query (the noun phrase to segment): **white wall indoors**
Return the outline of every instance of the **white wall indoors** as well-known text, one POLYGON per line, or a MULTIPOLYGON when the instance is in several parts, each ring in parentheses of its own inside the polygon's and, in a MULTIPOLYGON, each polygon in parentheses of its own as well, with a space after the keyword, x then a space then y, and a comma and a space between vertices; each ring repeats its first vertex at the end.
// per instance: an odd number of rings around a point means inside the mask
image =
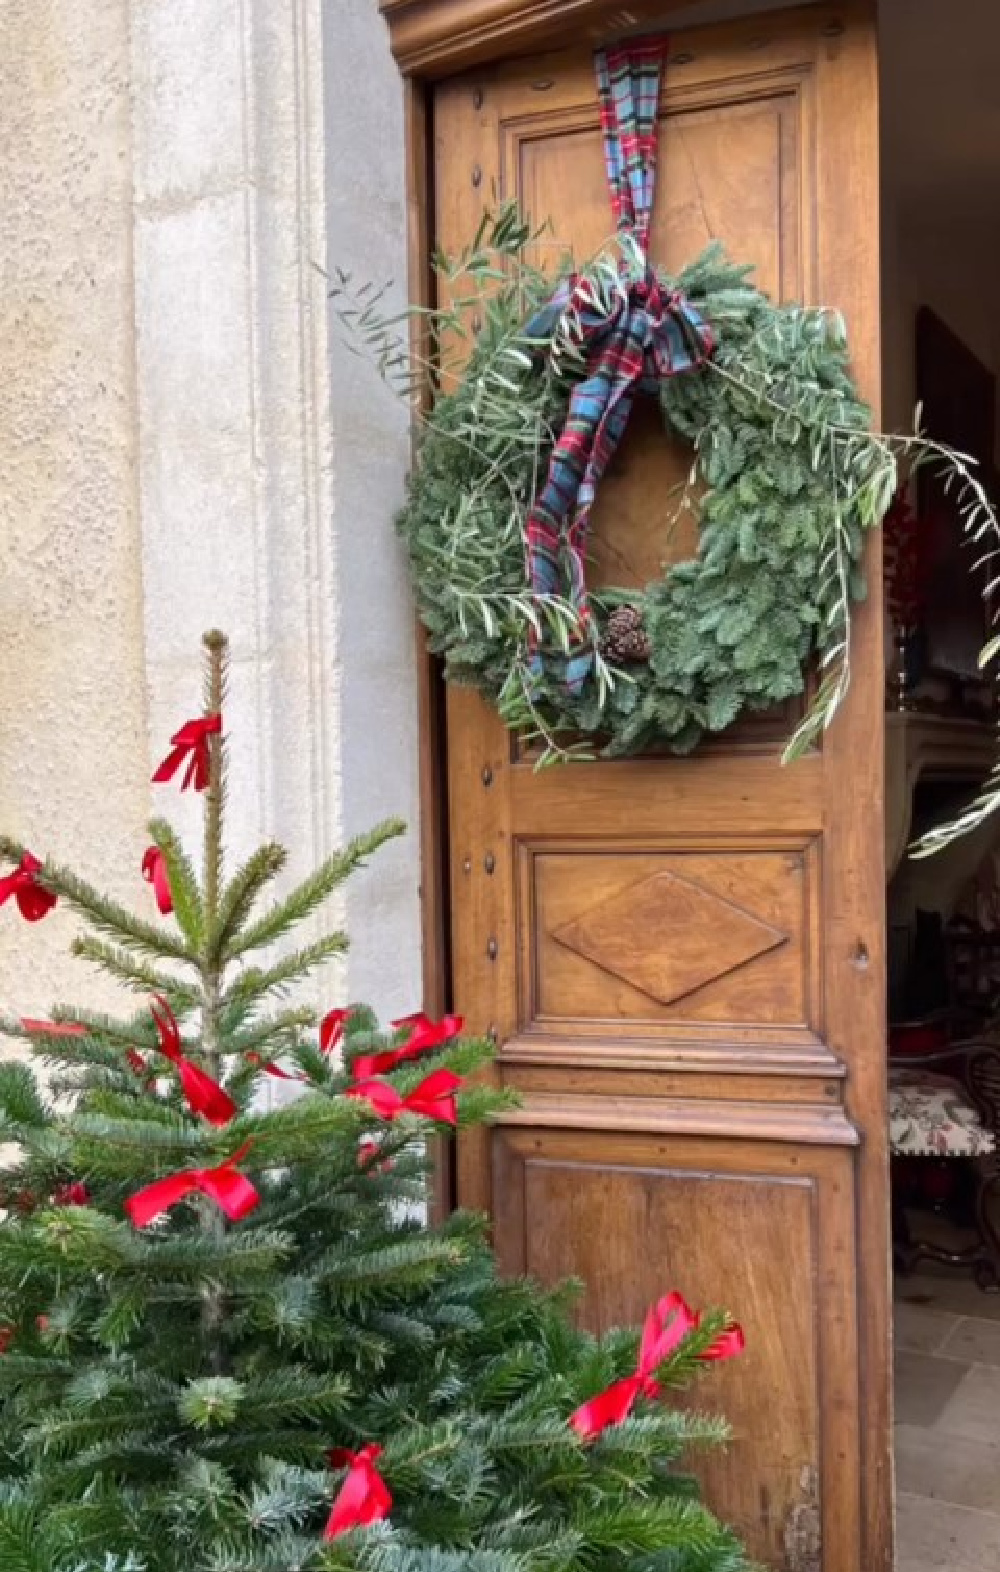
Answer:
MULTIPOLYGON (((221 625, 232 637, 235 669, 226 722, 232 740, 233 846, 274 835, 292 847, 291 873, 301 873, 356 829, 392 812, 415 827, 362 875, 348 905, 355 951, 343 971, 324 980, 323 998, 370 996, 389 1013, 419 1004, 414 656, 410 604, 392 522, 407 457, 405 413, 330 334, 324 274, 334 260, 376 277, 404 277, 400 88, 376 6, 362 0, 178 0, 12 0, 0 8, 0 168, 4 280, 0 367, 4 571, 0 583, 0 826, 148 906, 138 864, 153 800, 148 776, 172 729, 199 705, 198 637, 207 626, 221 625)), ((30 930, 7 908, 0 910, 0 1007, 39 1014, 55 999, 99 994, 64 956, 73 923, 63 911, 30 930)), ((198 804, 159 789, 154 803, 192 831, 198 804)))
POLYGON ((906 424, 913 412, 913 331, 916 308, 929 304, 994 371, 1000 366, 1000 310, 995 285, 1000 226, 1000 33, 996 0, 965 0, 959 9, 934 0, 879 0, 882 115, 883 245, 885 291, 884 345, 886 417, 891 424, 906 424))

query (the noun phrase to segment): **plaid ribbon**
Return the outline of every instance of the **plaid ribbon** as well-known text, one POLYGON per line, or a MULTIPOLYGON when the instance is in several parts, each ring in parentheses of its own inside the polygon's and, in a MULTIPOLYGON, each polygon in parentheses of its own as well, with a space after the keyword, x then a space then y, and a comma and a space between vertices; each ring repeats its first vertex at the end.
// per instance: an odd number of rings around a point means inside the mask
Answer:
MULTIPOLYGON (((572 390, 565 426, 553 450, 545 483, 535 498, 526 525, 529 584, 536 597, 564 595, 578 616, 566 660, 565 681, 570 691, 579 691, 594 661, 590 611, 585 585, 584 553, 596 488, 623 436, 637 391, 655 392, 661 379, 702 365, 715 347, 712 332, 698 312, 677 293, 664 293, 646 257, 654 194, 657 147, 656 128, 661 71, 666 55, 666 39, 652 39, 595 54, 606 167, 612 207, 618 230, 632 238, 640 267, 623 266, 620 285, 610 303, 598 301, 586 276, 572 275, 524 329, 529 337, 550 338, 560 318, 571 311, 575 335, 586 358, 587 373, 572 390)), ((532 650, 532 668, 540 674, 543 659, 536 645, 532 650)))

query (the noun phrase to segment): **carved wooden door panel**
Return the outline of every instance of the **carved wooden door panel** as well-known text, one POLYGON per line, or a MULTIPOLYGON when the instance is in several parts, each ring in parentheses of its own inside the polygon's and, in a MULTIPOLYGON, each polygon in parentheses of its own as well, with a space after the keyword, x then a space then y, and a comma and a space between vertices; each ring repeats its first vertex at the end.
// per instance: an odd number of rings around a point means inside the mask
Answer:
MULTIPOLYGON (((821 750, 785 769, 778 758, 793 715, 746 725, 682 761, 665 756, 535 770, 485 704, 459 689, 447 696, 454 1004, 499 1041, 498 1075, 522 1094, 521 1109, 459 1148, 459 1201, 491 1210, 503 1269, 586 1281, 583 1315, 595 1326, 638 1321, 653 1298, 676 1286, 694 1303, 727 1305, 746 1327, 748 1353, 712 1376, 698 1400, 725 1410, 735 1428, 732 1447, 702 1470, 714 1505, 738 1524, 765 1563, 794 1572, 889 1572, 888 1260, 884 1115, 881 636, 878 585, 857 620, 852 696, 821 750)), ((840 307, 849 322, 857 376, 874 400, 878 380, 877 119, 874 24, 865 10, 821 7, 676 35, 662 86, 658 185, 652 256, 675 269, 717 236, 774 296, 840 307)), ((597 248, 611 228, 589 46, 518 60, 440 84, 433 97, 435 241, 453 251, 469 239, 491 194, 512 196, 580 255, 597 248)), ((692 540, 664 538, 665 490, 691 459, 666 448, 652 415, 639 411, 600 495, 591 579, 643 583, 666 560, 689 554, 692 540)))

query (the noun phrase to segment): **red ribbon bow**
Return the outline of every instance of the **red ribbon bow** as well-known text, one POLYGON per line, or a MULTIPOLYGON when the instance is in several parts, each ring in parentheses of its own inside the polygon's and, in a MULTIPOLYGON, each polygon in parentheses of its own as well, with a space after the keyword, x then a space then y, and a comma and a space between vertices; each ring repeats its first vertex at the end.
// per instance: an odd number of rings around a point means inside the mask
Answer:
POLYGON ((157 996, 155 1004, 150 1007, 159 1037, 159 1049, 177 1068, 185 1096, 191 1111, 202 1115, 213 1125, 220 1127, 228 1123, 237 1111, 237 1105, 224 1089, 204 1071, 183 1056, 178 1024, 168 1004, 161 996, 157 996))
POLYGON ((80 1023, 68 1022, 57 1022, 28 1018, 21 1018, 21 1027, 30 1034, 57 1037, 87 1036, 87 1028, 80 1023))
POLYGON ((617 1381, 596 1397, 580 1406, 570 1417, 569 1424, 584 1439, 591 1439, 610 1425, 620 1423, 628 1417, 640 1395, 655 1399, 661 1390, 653 1375, 657 1368, 697 1326, 697 1319, 680 1294, 670 1293, 649 1309, 644 1326, 634 1376, 617 1381))
POLYGON ((345 1096, 367 1101, 379 1117, 390 1121, 408 1112, 452 1125, 457 1124, 457 1107, 454 1094, 462 1084, 462 1078, 450 1071, 442 1069, 429 1075, 407 1096, 403 1097, 396 1088, 383 1080, 369 1079, 355 1083, 346 1090, 345 1096))
POLYGON ((246 1055, 247 1062, 259 1068, 273 1077, 288 1081, 304 1081, 309 1078, 302 1072, 289 1072, 273 1061, 268 1061, 255 1051, 248 1051, 246 1055))
POLYGON ((53 1193, 53 1203, 62 1206, 88 1206, 90 1201, 90 1194, 86 1185, 80 1181, 63 1183, 53 1193))
MULTIPOLYGON (((635 1374, 613 1384, 595 1398, 584 1404, 570 1416, 569 1424, 584 1439, 590 1439, 612 1424, 620 1423, 628 1417, 640 1394, 654 1400, 661 1393, 654 1374, 659 1365, 699 1326, 700 1318, 692 1312, 680 1294, 670 1293, 648 1311, 643 1331, 635 1374)), ((734 1323, 719 1333, 710 1345, 696 1356, 702 1362, 721 1361, 738 1355, 745 1348, 745 1338, 741 1327, 734 1323)))
POLYGON ((38 884, 36 876, 43 869, 43 864, 26 850, 19 865, 14 871, 0 879, 0 906, 13 896, 23 919, 34 922, 44 917, 57 903, 57 896, 38 884))
POLYGON ((125 1208, 134 1226, 144 1227, 193 1192, 200 1192, 215 1202, 230 1220, 237 1221, 246 1215, 259 1204, 260 1194, 250 1180, 236 1170, 235 1166, 247 1153, 251 1143, 247 1142, 216 1168, 184 1171, 154 1182, 125 1200, 125 1208))
POLYGON ((394 1029, 410 1028, 410 1036, 400 1048, 358 1058, 354 1061, 353 1072, 358 1080, 390 1072, 401 1063, 443 1046, 461 1033, 465 1019, 455 1015, 446 1015, 439 1021, 433 1021, 422 1012, 391 1022, 394 1029))
POLYGON ((740 1354, 744 1351, 746 1344, 745 1336, 741 1326, 734 1324, 719 1333, 711 1345, 697 1356, 701 1362, 714 1362, 727 1360, 740 1354))
POLYGON ((342 1042, 347 1021, 349 1020, 352 1012, 344 1007, 330 1010, 323 1018, 320 1025, 320 1049, 322 1053, 328 1054, 342 1042))
POLYGON ((330 1541, 352 1528, 367 1526, 387 1517, 393 1503, 387 1485, 373 1464, 383 1451, 379 1445, 370 1442, 357 1453, 337 1449, 326 1455, 333 1466, 348 1465, 347 1476, 334 1502, 323 1533, 323 1541, 330 1541))
POLYGON ((394 1165, 391 1158, 382 1158, 382 1147, 377 1141, 366 1139, 359 1144, 357 1161, 360 1168, 377 1167, 379 1172, 390 1172, 394 1165))
POLYGON ((144 854, 141 865, 143 878, 152 886, 159 911, 163 914, 170 914, 174 908, 165 859, 159 847, 151 845, 144 854))
POLYGON ((171 737, 172 749, 155 771, 152 777, 154 784, 170 781, 187 757, 187 766, 181 785, 183 791, 193 785, 195 791, 204 791, 209 784, 210 766, 209 736, 221 734, 222 722, 221 714, 217 713, 189 720, 171 737))

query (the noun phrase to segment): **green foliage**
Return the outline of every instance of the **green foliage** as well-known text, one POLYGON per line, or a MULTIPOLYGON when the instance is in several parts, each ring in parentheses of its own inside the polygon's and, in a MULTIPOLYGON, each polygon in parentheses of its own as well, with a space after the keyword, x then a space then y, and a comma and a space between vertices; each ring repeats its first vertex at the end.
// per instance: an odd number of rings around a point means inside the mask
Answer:
MULTIPOLYGON (((470 250, 452 262, 439 258, 448 304, 435 320, 435 338, 446 358, 447 388, 428 413, 399 525, 409 549, 420 613, 450 680, 475 686, 496 704, 508 726, 545 744, 542 761, 591 755, 594 740, 607 755, 634 754, 656 743, 683 754, 745 712, 766 711, 805 692, 808 663, 818 660, 819 684, 785 754, 789 759, 814 746, 849 689, 851 606, 865 591, 859 565, 865 532, 880 524, 897 488, 900 461, 932 462, 953 477, 969 536, 995 555, 1000 527, 970 460, 915 435, 895 438, 875 433, 851 377, 845 325, 836 312, 772 303, 750 283, 751 267, 734 265, 714 243, 675 279, 659 272, 664 297, 679 289, 716 331, 717 349, 704 368, 662 379, 658 393, 665 431, 691 443, 692 473, 680 493, 650 499, 651 524, 665 540, 685 513, 694 513, 700 530, 698 553, 640 591, 603 587, 591 594, 592 623, 583 630, 566 594, 537 596, 527 582, 525 521, 564 423, 569 395, 587 367, 574 310, 550 311, 551 329, 544 339, 528 339, 524 324, 551 299, 555 280, 530 262, 539 238, 506 206, 484 223, 470 250), (600 652, 609 614, 624 601, 640 607, 653 652, 649 662, 615 666, 600 652), (571 634, 592 642, 593 667, 578 695, 564 686, 565 656, 571 634), (484 321, 473 342, 464 323, 472 299, 484 321), (533 640, 542 658, 540 674, 528 661, 533 640), (456 285, 470 292, 456 309, 456 285)), ((577 270, 607 313, 646 264, 624 236, 616 249, 577 270)), ((392 376, 406 360, 401 343, 388 354, 389 330, 370 298, 361 312, 341 312, 392 376)), ((978 823, 990 808, 980 801, 962 828, 978 823)), ((1000 779, 987 792, 991 805, 1000 802, 1000 779)))
MULTIPOLYGON (((571 1572, 744 1572, 739 1543, 703 1506, 679 1463, 687 1449, 725 1440, 720 1421, 643 1399, 630 1420, 585 1445, 566 1422, 574 1407, 635 1367, 636 1336, 618 1332, 598 1341, 574 1328, 564 1294, 497 1279, 481 1220, 458 1214, 438 1228, 424 1222, 427 1120, 411 1115, 385 1123, 366 1101, 345 1096, 357 1056, 400 1046, 406 1031, 382 1029, 364 1006, 351 1011, 340 1059, 319 1051, 314 1013, 284 996, 344 946, 342 934, 324 934, 297 948, 283 942, 399 825, 381 826, 259 911, 263 895, 285 864, 284 852, 266 845, 227 881, 222 863, 222 743, 216 738, 205 806, 207 863, 200 876, 162 820, 152 830, 169 868, 175 916, 157 924, 132 915, 56 863, 45 863, 43 882, 89 921, 76 952, 123 982, 132 997, 122 1017, 61 1007, 53 1018, 85 1027, 81 1035, 49 1035, 12 1020, 4 1024, 30 1061, 0 1063, 0 1139, 6 1145, 0 1261, 0 1572, 571 1572), (157 1177, 218 1165, 250 1141, 239 1168, 260 1191, 260 1204, 235 1224, 197 1192, 145 1229, 132 1226, 124 1202, 157 1177), (344 1477, 326 1453, 376 1443, 393 1502, 389 1518, 324 1544, 321 1530, 344 1477), (238 1109, 222 1129, 191 1114, 173 1065, 159 1053, 152 1015, 133 998, 153 988, 171 999, 181 1024, 184 1056, 227 1088, 238 1109), (300 1096, 268 1107, 266 1064, 303 1077, 300 1096), (275 944, 280 951, 250 968, 243 956, 275 944)), ((404 1096, 434 1067, 467 1075, 486 1059, 486 1045, 453 1039, 387 1077, 404 1096)), ((665 1390, 688 1382, 723 1319, 708 1316, 658 1372, 665 1390)), ((461 1094, 460 1120, 483 1117, 503 1103, 480 1085, 461 1094)), ((208 689, 211 704, 223 686, 221 669, 208 689)))

